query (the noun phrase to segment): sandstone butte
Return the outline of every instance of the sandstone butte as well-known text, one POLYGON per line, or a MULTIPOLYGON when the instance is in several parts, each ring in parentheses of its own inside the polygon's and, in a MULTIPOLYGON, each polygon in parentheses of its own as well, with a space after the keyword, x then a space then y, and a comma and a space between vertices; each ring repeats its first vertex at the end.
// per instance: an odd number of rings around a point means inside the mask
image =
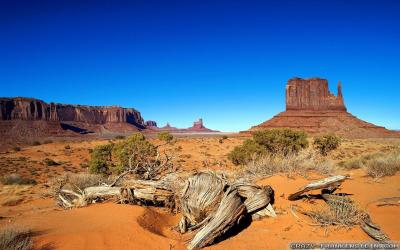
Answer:
POLYGON ((391 137, 399 137, 399 133, 387 129, 383 127, 372 124, 359 119, 347 111, 342 92, 342 87, 340 82, 338 83, 337 96, 334 95, 329 91, 327 79, 315 78, 304 79, 300 78, 293 78, 287 81, 286 90, 286 111, 279 113, 269 120, 251 128, 250 131, 277 128, 287 128, 304 131, 311 134, 317 134, 334 133, 340 136, 351 138, 368 138, 391 137))
POLYGON ((218 132, 220 131, 212 130, 204 126, 203 119, 201 118, 196 121, 193 122, 193 126, 188 128, 178 128, 171 126, 168 122, 165 127, 158 128, 156 123, 152 121, 147 121, 148 125, 152 125, 148 127, 148 128, 154 131, 164 131, 176 133, 209 133, 218 132))
POLYGON ((31 98, 17 97, 15 98, 0 98, 0 135, 5 137, 18 138, 36 137, 57 136, 71 136, 88 133, 123 132, 138 131, 146 127, 143 119, 139 111, 131 108, 124 108, 116 106, 90 106, 47 103, 41 100, 31 98))

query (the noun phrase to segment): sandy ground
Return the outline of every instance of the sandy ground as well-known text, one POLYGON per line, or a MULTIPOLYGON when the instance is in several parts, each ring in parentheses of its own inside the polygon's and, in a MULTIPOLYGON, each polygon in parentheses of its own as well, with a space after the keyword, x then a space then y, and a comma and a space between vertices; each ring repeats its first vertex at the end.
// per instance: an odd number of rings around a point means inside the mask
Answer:
MULTIPOLYGON (((34 239, 37 247, 44 246, 57 249, 185 249, 185 242, 189 239, 189 235, 181 235, 174 230, 180 218, 180 214, 174 215, 160 208, 148 208, 110 203, 94 204, 88 207, 66 211, 57 207, 52 199, 46 196, 49 191, 48 180, 65 172, 85 172, 90 148, 108 141, 91 141, 87 142, 55 142, 43 145, 27 147, 18 152, 3 152, 0 156, 1 175, 16 173, 37 179, 40 183, 35 186, 1 186, 0 204, 11 198, 20 199, 15 206, 0 206, 0 226, 17 225, 29 227, 38 232, 34 239), (47 157, 62 164, 58 166, 47 166, 42 163, 47 157)), ((259 180, 259 184, 271 185, 275 192, 275 208, 279 217, 253 221, 249 226, 235 233, 229 238, 207 248, 214 249, 287 249, 292 242, 370 241, 369 237, 357 226, 351 229, 341 228, 324 228, 307 225, 310 220, 299 214, 300 220, 291 214, 290 205, 297 205, 307 209, 315 209, 321 206, 323 202, 316 200, 303 200, 292 202, 287 200, 288 195, 319 176, 311 176, 308 180, 300 176, 289 178, 283 174, 259 180)), ((350 194, 360 207, 369 212, 373 220, 394 240, 400 241, 400 206, 376 206, 376 200, 391 197, 400 197, 400 173, 394 176, 382 178, 378 181, 366 176, 363 169, 347 171, 351 178, 343 184, 339 192, 350 194)), ((185 171, 211 169, 231 170, 235 168, 226 158, 227 153, 242 142, 243 138, 230 138, 219 144, 219 138, 181 138, 167 150, 172 150, 178 155, 175 160, 185 171)), ((369 153, 391 150, 399 145, 400 140, 353 140, 344 142, 340 149, 332 154, 332 159, 338 162, 369 153)))

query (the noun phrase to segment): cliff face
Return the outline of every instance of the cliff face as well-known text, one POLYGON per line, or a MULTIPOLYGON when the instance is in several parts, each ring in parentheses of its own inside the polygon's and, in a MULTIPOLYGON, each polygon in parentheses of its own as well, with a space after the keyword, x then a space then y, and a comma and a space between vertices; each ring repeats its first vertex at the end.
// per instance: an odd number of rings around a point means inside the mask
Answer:
POLYGON ((250 131, 265 129, 280 128, 289 128, 297 130, 301 130, 313 134, 319 134, 334 133, 346 137, 359 138, 382 137, 399 137, 399 134, 382 127, 361 120, 347 112, 344 102, 340 82, 338 85, 338 95, 336 96, 329 92, 328 84, 327 80, 319 78, 304 79, 298 78, 294 78, 287 81, 286 92, 286 111, 278 114, 271 119, 251 128, 250 131))
POLYGON ((299 78, 293 78, 288 81, 286 88, 286 110, 325 110, 346 111, 341 90, 341 85, 339 81, 338 88, 338 95, 334 96, 329 90, 328 85, 328 81, 324 79, 318 78, 303 79, 299 78))
POLYGON ((46 103, 40 100, 29 98, 0 98, 0 120, 40 120, 66 122, 78 122, 90 124, 124 123, 131 124, 139 128, 145 128, 144 120, 141 116, 140 112, 134 109, 118 107, 116 106, 96 106, 66 105, 62 104, 46 103))

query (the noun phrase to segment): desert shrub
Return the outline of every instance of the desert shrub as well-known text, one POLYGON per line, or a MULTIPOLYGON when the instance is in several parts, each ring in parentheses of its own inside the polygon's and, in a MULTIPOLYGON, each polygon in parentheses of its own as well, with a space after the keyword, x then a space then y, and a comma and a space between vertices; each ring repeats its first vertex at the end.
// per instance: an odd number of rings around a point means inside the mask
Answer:
POLYGON ((49 144, 54 142, 51 140, 45 140, 44 139, 43 144, 49 144))
POLYGON ((119 140, 125 139, 125 136, 121 135, 117 135, 117 137, 116 135, 114 139, 119 140))
POLYGON ((45 158, 43 161, 45 165, 50 166, 56 166, 61 164, 49 158, 45 158))
POLYGON ((30 230, 13 227, 8 226, 4 228, 0 229, 0 249, 9 250, 29 250, 33 249, 33 246, 32 233, 30 230))
POLYGON ((19 146, 15 146, 11 149, 16 152, 21 151, 21 148, 19 146))
POLYGON ((264 147, 263 147, 257 143, 253 140, 248 139, 240 146, 236 146, 228 155, 228 159, 231 160, 234 165, 244 165, 251 161, 252 160, 254 160, 267 153, 264 147))
POLYGON ((27 178, 24 178, 19 175, 15 174, 10 174, 12 175, 5 176, 0 179, 1 183, 4 185, 35 185, 37 184, 36 180, 27 178))
POLYGON ((315 138, 313 144, 316 149, 323 155, 326 156, 328 153, 329 152, 336 149, 340 146, 341 141, 339 137, 332 134, 330 134, 321 136, 315 138))
POLYGON ((97 186, 104 181, 104 178, 100 175, 96 174, 78 173, 76 174, 69 174, 65 177, 68 178, 68 182, 76 188, 78 188, 81 190, 85 189, 85 188, 93 186, 97 186))
POLYGON ((228 136, 227 135, 223 135, 219 140, 219 144, 220 142, 222 144, 224 141, 225 140, 229 139, 228 138, 228 136))
POLYGON ((89 169, 90 173, 99 174, 109 174, 114 165, 112 161, 112 152, 114 144, 104 144, 106 145, 101 145, 97 146, 92 150, 91 154, 91 158, 89 164, 89 169))
POLYGON ((244 175, 253 178, 258 179, 277 174, 282 173, 290 177, 297 175, 308 177, 310 172, 315 172, 322 175, 334 175, 337 171, 336 165, 331 161, 321 157, 320 154, 311 149, 307 149, 297 153, 293 153, 286 155, 279 155, 265 154, 253 161, 249 161, 241 171, 240 175, 244 175))
POLYGON ((140 168, 144 166, 148 161, 156 156, 157 152, 156 147, 146 140, 145 136, 140 133, 135 133, 125 140, 118 143, 114 145, 112 152, 114 160, 115 158, 116 165, 112 167, 112 173, 119 173, 130 166, 140 168))
POLYGON ((65 144, 64 149, 68 150, 72 148, 71 147, 70 145, 66 145, 65 144))
POLYGON ((33 141, 32 144, 32 146, 37 146, 42 144, 38 141, 33 141))
POLYGON ((300 132, 288 129, 273 129, 269 130, 254 131, 253 136, 254 141, 265 148, 269 152, 273 154, 280 154, 287 155, 291 153, 296 153, 305 148, 308 147, 308 143, 306 134, 304 132, 300 132))
POLYGON ((364 164, 362 160, 358 158, 354 159, 352 159, 348 161, 341 163, 340 166, 348 170, 354 169, 358 169, 364 167, 364 164))
POLYGON ((173 135, 172 135, 168 132, 164 131, 166 132, 161 132, 157 134, 157 138, 160 140, 167 142, 165 143, 170 143, 173 139, 174 138, 173 135))
POLYGON ((363 215, 362 211, 360 211, 357 205, 352 201, 348 198, 344 196, 336 198, 337 200, 328 201, 329 207, 327 208, 321 208, 308 212, 307 211, 307 215, 311 217, 314 221, 322 226, 327 226, 331 225, 336 226, 344 226, 349 227, 354 226, 358 224, 360 219, 363 215))
POLYGON ((365 166, 367 175, 376 178, 380 178, 386 176, 391 176, 395 174, 399 171, 400 171, 400 155, 399 151, 394 153, 389 153, 385 155, 379 155, 372 158, 370 158, 366 161, 365 166))

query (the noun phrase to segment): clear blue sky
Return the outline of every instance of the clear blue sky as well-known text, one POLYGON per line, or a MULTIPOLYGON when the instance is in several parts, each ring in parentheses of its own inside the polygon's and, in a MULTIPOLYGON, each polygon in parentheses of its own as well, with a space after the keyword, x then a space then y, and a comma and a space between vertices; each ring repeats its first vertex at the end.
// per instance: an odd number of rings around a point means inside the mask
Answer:
POLYGON ((43 1, 0 0, 0 96, 27 96, 54 102, 93 105, 118 105, 139 109, 146 120, 156 120, 161 126, 168 122, 177 127, 189 127, 195 119, 202 117, 208 127, 225 131, 240 131, 262 122, 285 109, 285 84, 290 77, 322 77, 329 80, 331 90, 335 93, 338 80, 342 81, 345 100, 348 110, 359 118, 393 129, 400 129, 400 1, 349 1, 270 1, 189 1, 133 1, 43 1))

